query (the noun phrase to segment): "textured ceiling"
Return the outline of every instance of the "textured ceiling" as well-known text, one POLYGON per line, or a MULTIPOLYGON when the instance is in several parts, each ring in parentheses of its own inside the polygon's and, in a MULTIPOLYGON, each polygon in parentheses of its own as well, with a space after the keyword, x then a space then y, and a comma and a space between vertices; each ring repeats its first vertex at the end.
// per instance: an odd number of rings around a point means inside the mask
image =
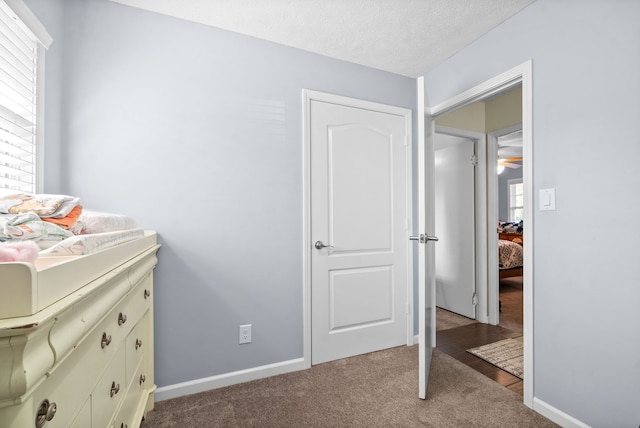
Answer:
POLYGON ((111 0, 119 3, 252 36, 362 65, 411 77, 419 77, 479 37, 533 2, 535 0, 111 0))

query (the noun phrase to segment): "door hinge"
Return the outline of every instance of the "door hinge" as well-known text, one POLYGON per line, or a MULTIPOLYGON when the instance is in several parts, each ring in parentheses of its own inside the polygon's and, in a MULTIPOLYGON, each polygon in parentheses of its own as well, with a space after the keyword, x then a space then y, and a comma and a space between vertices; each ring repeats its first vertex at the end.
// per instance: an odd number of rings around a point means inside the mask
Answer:
POLYGON ((411 304, 409 303, 407 303, 406 309, 406 313, 407 315, 411 313, 411 304))
POLYGON ((478 299, 477 292, 474 292, 472 298, 472 305, 477 306, 478 304, 478 299))
POLYGON ((475 154, 471 156, 470 161, 473 166, 477 166, 478 162, 478 158, 475 154))
POLYGON ((404 140, 404 144, 407 148, 408 147, 410 146, 409 137, 405 135, 404 140))

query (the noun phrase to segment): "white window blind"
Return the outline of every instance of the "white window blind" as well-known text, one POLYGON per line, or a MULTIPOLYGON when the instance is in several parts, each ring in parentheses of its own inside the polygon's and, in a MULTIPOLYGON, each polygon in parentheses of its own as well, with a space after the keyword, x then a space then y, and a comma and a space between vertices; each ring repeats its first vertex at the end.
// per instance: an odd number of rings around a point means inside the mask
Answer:
POLYGON ((35 193, 37 189, 38 155, 39 139, 42 134, 39 121, 42 103, 39 103, 39 91, 42 93, 39 63, 44 57, 40 41, 21 18, 14 9, 20 9, 21 14, 33 18, 22 2, 12 1, 13 10, 5 0, 0 0, 0 188, 11 189, 18 192, 35 193))
POLYGON ((508 181, 508 186, 509 198, 508 203, 509 217, 509 221, 514 222, 518 222, 523 219, 524 213, 524 194, 523 179, 512 179, 508 181))

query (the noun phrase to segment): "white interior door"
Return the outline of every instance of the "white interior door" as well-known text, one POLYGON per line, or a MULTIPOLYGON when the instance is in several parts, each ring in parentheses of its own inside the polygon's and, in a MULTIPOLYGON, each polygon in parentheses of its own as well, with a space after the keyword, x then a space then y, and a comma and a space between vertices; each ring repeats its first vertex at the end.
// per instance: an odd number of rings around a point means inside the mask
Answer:
MULTIPOLYGON (((418 301, 417 308, 419 317, 418 321, 419 325, 419 398, 426 399, 428 382, 433 349, 436 345, 435 296, 435 242, 426 241, 418 243, 418 301)), ((424 114, 423 109, 418 107, 419 120, 425 122, 418 124, 419 133, 418 162, 418 229, 422 238, 427 235, 421 231, 433 231, 435 226, 434 193, 434 155, 433 144, 434 126, 431 117, 424 114)), ((424 105, 423 95, 424 91, 422 78, 418 78, 418 97, 419 107, 424 105)))
POLYGON ((353 104, 345 103, 310 99, 310 173, 311 297, 311 363, 315 364, 405 344, 407 336, 408 277, 408 239, 410 183, 407 164, 411 127, 409 110, 375 105, 354 100, 353 104))
POLYGON ((475 205, 475 149, 473 141, 466 138, 452 137, 436 133, 435 170, 435 232, 440 239, 436 248, 436 302, 437 306, 472 319, 476 319, 475 302, 476 283, 475 224, 476 220, 475 205))

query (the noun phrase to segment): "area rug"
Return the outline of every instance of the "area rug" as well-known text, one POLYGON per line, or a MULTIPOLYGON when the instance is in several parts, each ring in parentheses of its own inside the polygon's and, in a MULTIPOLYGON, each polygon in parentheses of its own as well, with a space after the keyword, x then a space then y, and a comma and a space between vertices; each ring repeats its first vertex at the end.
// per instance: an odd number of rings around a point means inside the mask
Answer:
POLYGON ((506 339, 500 341, 467 350, 470 353, 523 380, 523 336, 506 339))

